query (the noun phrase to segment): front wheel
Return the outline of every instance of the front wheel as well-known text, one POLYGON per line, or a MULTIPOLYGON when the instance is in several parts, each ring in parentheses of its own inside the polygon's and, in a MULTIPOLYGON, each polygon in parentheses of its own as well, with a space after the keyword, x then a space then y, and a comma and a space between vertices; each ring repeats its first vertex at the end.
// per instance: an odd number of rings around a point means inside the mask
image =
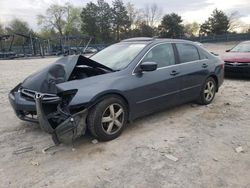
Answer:
POLYGON ((87 120, 88 126, 89 129, 93 136, 97 138, 102 141, 108 141, 117 138, 122 132, 127 122, 128 116, 127 106, 125 102, 119 97, 113 96, 115 97, 110 97, 106 98, 100 102, 91 109, 87 120))
POLYGON ((211 77, 209 77, 206 81, 202 87, 202 88, 199 98, 198 103, 202 105, 206 105, 211 103, 213 100, 215 96, 216 92, 216 88, 217 86, 215 80, 211 77))

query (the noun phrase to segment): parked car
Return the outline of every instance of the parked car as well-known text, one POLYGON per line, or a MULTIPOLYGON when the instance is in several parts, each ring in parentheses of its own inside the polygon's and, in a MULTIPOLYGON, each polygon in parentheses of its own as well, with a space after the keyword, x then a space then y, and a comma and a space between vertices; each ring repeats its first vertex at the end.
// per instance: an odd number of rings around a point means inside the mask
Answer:
POLYGON ((93 54, 93 53, 97 53, 99 51, 95 48, 91 47, 86 47, 88 48, 84 49, 84 54, 88 53, 93 54))
POLYGON ((231 49, 226 51, 226 52, 222 57, 222 58, 225 62, 225 75, 232 76, 237 76, 250 77, 250 41, 246 41, 237 45, 231 49))
POLYGON ((91 57, 91 59, 81 56, 70 56, 61 58, 53 64, 38 72, 30 76, 12 90, 9 95, 10 102, 14 110, 19 118, 26 121, 38 122, 43 130, 51 134, 54 142, 69 142, 84 134, 87 128, 91 132, 93 136, 103 141, 107 141, 117 138, 122 132, 127 122, 148 114, 180 104, 192 101, 196 101, 203 105, 206 105, 212 102, 216 93, 223 82, 224 74, 224 62, 211 54, 201 47, 192 42, 183 40, 165 39, 139 38, 131 38, 108 47, 91 57))

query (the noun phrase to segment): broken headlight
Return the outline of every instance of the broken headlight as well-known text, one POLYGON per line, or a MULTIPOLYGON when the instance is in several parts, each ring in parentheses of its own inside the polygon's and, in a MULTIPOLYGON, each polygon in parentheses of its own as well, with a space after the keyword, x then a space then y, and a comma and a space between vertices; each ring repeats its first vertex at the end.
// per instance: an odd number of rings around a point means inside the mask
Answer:
POLYGON ((68 106, 71 101, 77 92, 77 89, 73 89, 75 90, 69 90, 58 93, 58 96, 61 97, 61 102, 62 100, 61 106, 64 107, 68 106))

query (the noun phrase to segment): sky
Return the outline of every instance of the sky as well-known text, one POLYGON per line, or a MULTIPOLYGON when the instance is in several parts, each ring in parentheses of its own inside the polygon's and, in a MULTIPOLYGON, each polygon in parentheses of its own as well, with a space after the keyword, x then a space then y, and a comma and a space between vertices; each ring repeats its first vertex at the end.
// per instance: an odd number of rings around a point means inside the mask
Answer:
MULTIPOLYGON (((195 21, 199 23, 203 23, 210 15, 215 8, 222 10, 229 14, 237 10, 240 16, 240 20, 247 28, 250 24, 250 0, 156 0, 123 0, 125 3, 130 2, 138 8, 144 8, 148 4, 156 3, 162 10, 163 14, 166 14, 174 12, 182 16, 184 23, 190 23, 195 21)), ((23 20, 28 22, 32 29, 39 30, 37 23, 36 15, 40 14, 44 14, 49 5, 54 4, 63 4, 69 2, 74 5, 81 7, 85 5, 91 0, 0 0, 0 22, 6 26, 9 21, 14 18, 19 18, 23 20)), ((105 0, 111 4, 113 0, 105 0)), ((92 1, 95 2, 95 0, 92 1)))

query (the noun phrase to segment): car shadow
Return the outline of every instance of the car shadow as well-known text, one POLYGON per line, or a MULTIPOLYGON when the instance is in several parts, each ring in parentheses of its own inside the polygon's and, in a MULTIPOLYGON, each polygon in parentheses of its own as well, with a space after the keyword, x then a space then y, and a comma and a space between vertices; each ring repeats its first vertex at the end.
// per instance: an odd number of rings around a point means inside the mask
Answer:
POLYGON ((228 75, 224 77, 226 78, 224 79, 230 80, 234 80, 241 81, 239 80, 246 81, 250 81, 250 74, 247 78, 247 76, 235 75, 229 75, 231 76, 228 75))

